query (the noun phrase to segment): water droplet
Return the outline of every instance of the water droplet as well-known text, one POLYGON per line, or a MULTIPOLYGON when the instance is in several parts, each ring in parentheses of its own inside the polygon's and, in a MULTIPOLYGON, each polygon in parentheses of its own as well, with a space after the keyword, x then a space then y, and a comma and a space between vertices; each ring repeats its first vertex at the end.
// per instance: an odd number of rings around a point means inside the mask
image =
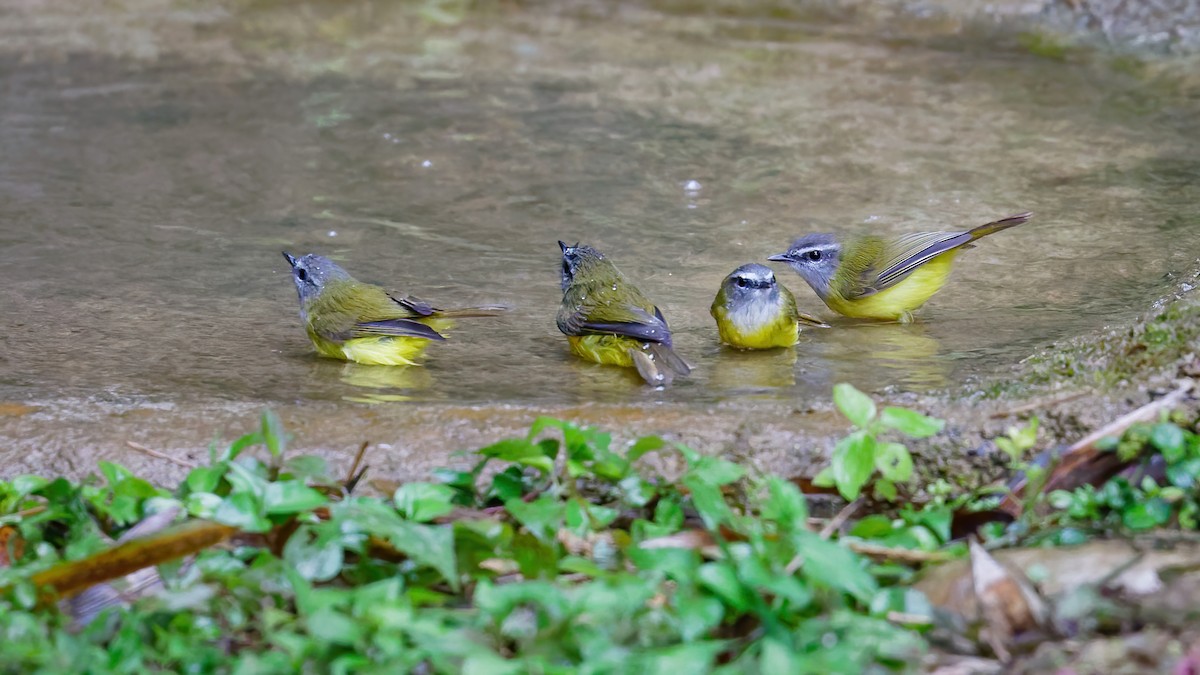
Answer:
POLYGON ((384 139, 389 139, 389 141, 392 137, 393 136, 389 133, 384 133, 383 136, 384 139))
POLYGON ((612 291, 617 291, 618 289, 618 285, 615 283, 613 283, 612 288, 611 286, 612 291))
POLYGON ((431 168, 433 164, 431 160, 424 160, 421 165, 422 167, 427 168, 431 168))
POLYGON ((700 182, 693 179, 687 181, 684 185, 684 190, 687 192, 698 192, 703 188, 700 182))
POLYGON ((330 230, 327 234, 328 237, 336 237, 338 234, 336 230, 330 230))

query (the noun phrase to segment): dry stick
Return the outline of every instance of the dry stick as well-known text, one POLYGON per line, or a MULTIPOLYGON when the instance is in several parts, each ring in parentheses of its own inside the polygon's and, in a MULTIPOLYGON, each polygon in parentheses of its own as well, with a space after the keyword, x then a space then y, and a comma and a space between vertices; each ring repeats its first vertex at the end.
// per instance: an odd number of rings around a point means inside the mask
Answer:
MULTIPOLYGON (((1063 477, 1070 477, 1089 461, 1095 460, 1098 452, 1094 447, 1102 438, 1113 436, 1118 437, 1135 423, 1151 420, 1162 411, 1176 405, 1195 385, 1194 380, 1186 379, 1173 391, 1126 414, 1076 442, 1058 456, 1058 466, 1047 477, 1041 488, 1044 492, 1056 489, 1073 489, 1081 481, 1069 482, 1063 477)), ((1023 510, 1022 498, 1028 486, 1026 477, 1021 477, 997 508, 1014 516, 1019 516, 1023 510)))
POLYGON ((827 539, 845 523, 863 505, 864 501, 862 497, 859 497, 842 508, 824 527, 818 535, 823 539, 827 539))
POLYGON ((358 469, 369 445, 369 441, 363 441, 357 453, 344 481, 344 485, 348 486, 352 484, 355 480, 358 469))
POLYGON ((1005 410, 993 413, 989 417, 992 419, 998 419, 1010 416, 1033 411, 1058 405, 1085 397, 1091 393, 1087 391, 1082 391, 1051 399, 1032 402, 1005 410))
POLYGON ((848 542, 847 547, 856 553, 874 558, 913 564, 945 561, 954 557, 945 553, 935 551, 931 552, 912 549, 893 548, 862 542, 848 542))
POLYGON ((158 459, 164 460, 186 468, 193 469, 197 467, 195 463, 175 457, 166 454, 149 448, 132 441, 126 441, 127 446, 132 449, 158 459))
POLYGON ((1159 399, 1148 403, 1121 417, 1073 444, 1063 455, 1066 456, 1093 445, 1103 438, 1110 436, 1117 436, 1135 423, 1149 421, 1162 410, 1178 403, 1194 386, 1194 382, 1189 379, 1184 381, 1173 391, 1159 399))

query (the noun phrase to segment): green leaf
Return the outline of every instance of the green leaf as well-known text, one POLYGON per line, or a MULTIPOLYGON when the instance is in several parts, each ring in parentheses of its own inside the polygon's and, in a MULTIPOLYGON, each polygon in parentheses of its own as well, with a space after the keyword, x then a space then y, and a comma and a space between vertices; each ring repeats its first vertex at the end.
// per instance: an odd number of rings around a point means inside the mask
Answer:
POLYGON ((875 579, 865 570, 860 558, 839 544, 822 539, 816 534, 809 532, 799 532, 794 535, 797 550, 804 556, 802 570, 805 576, 830 588, 844 592, 863 602, 868 602, 877 590, 875 579))
POLYGON ((1174 463, 1182 459, 1186 451, 1186 439, 1184 430, 1174 424, 1168 423, 1159 423, 1154 426, 1150 435, 1150 443, 1161 452, 1165 460, 1169 463, 1174 463))
POLYGON ((627 553, 631 561, 640 569, 646 571, 658 571, 677 581, 690 583, 693 579, 700 564, 700 556, 698 552, 689 548, 644 548, 637 546, 628 548, 627 553))
POLYGON ((827 488, 836 486, 836 481, 832 467, 833 466, 826 466, 819 471, 812 479, 812 484, 816 487, 822 487, 827 488))
POLYGON ((554 578, 558 573, 558 566, 560 551, 556 542, 544 542, 525 531, 514 534, 509 550, 511 557, 517 564, 521 575, 527 579, 554 578))
POLYGON ((876 414, 876 407, 871 398, 848 383, 839 383, 833 387, 833 400, 835 405, 850 422, 861 429, 866 429, 874 418, 876 414))
POLYGON ((733 566, 727 562, 721 561, 703 564, 698 570, 697 577, 699 584, 721 599, 725 604, 739 612, 746 612, 752 602, 750 591, 740 581, 733 566))
POLYGON ((635 664, 626 672, 659 673, 677 673, 698 674, 710 672, 715 656, 727 647, 725 641, 707 640, 647 650, 639 655, 635 664))
POLYGON ((726 485, 739 479, 745 475, 745 469, 736 463, 718 457, 704 456, 698 456, 691 463, 687 476, 694 478, 716 486, 726 485))
POLYGON ((725 614, 724 606, 721 601, 716 598, 698 593, 694 591, 686 592, 681 591, 675 594, 674 603, 677 610, 680 636, 684 642, 691 642, 699 639, 707 635, 718 626, 725 614))
POLYGON ((344 548, 336 536, 314 536, 311 526, 305 525, 300 528, 288 539, 283 551, 285 561, 292 565, 298 574, 309 581, 325 582, 334 578, 341 572, 344 560, 344 548))
POLYGON ((232 462, 246 449, 263 442, 263 438, 261 432, 255 432, 245 435, 235 440, 225 452, 218 459, 223 462, 232 462))
POLYGON ((644 506, 650 502, 657 493, 656 487, 640 476, 634 474, 626 477, 619 482, 618 486, 626 502, 631 505, 639 507, 644 506))
POLYGON ((791 644, 774 638, 766 638, 761 642, 760 673, 798 673, 805 672, 805 659, 797 653, 791 644))
POLYGON ((891 501, 895 501, 898 496, 897 488, 893 482, 885 479, 880 479, 875 482, 874 487, 876 495, 882 500, 891 501))
POLYGON ((714 530, 721 525, 729 522, 732 517, 732 513, 721 492, 720 488, 695 476, 688 476, 684 478, 683 482, 691 494, 692 503, 704 522, 707 528, 714 530))
POLYGON ((262 513, 262 505, 254 495, 248 492, 238 492, 231 495, 223 500, 214 513, 213 518, 217 522, 244 530, 248 532, 265 532, 271 529, 271 524, 262 513))
POLYGON ((656 436, 644 436, 636 440, 631 446, 627 452, 625 457, 631 462, 636 461, 646 454, 650 452, 656 451, 667 446, 666 441, 660 437, 656 436))
POLYGON ((242 462, 230 463, 225 478, 230 484, 233 492, 247 492, 259 499, 264 498, 267 482, 265 478, 255 473, 255 469, 262 466, 252 458, 247 458, 242 462))
POLYGON ((481 449, 477 453, 483 456, 533 467, 549 475, 553 470, 554 460, 546 455, 543 447, 524 439, 506 439, 481 449))
POLYGON ((12 479, 10 484, 13 491, 17 496, 25 496, 41 489, 49 483, 49 480, 43 477, 34 475, 20 475, 12 479))
POLYGON ((682 527, 685 517, 681 506, 676 500, 670 497, 664 497, 655 505, 654 522, 673 531, 675 531, 682 527))
POLYGON ((346 615, 329 607, 323 607, 306 618, 305 623, 309 634, 315 638, 322 641, 341 645, 352 646, 363 638, 364 630, 357 622, 346 615))
POLYGON ((351 498, 331 506, 332 516, 339 525, 352 531, 356 529, 380 537, 418 563, 432 568, 443 576, 453 589, 457 590, 460 585, 457 568, 453 527, 420 524, 404 520, 391 508, 382 502, 360 498, 351 498))
POLYGON ((1158 498, 1154 498, 1141 502, 1139 502, 1124 510, 1122 514, 1122 521, 1126 527, 1135 530, 1142 530, 1160 526, 1168 522, 1171 516, 1171 506, 1165 500, 1158 498))
POLYGON ((285 437, 282 424, 277 414, 273 411, 268 409, 263 412, 260 432, 264 443, 270 452, 272 456, 278 458, 282 456, 285 448, 285 437))
POLYGON ((1169 465, 1166 469, 1166 476, 1172 485, 1182 488, 1189 489, 1193 488, 1200 479, 1200 458, 1191 457, 1183 461, 1169 465))
POLYGON ((202 467, 198 467, 192 470, 187 476, 186 483, 189 491, 195 493, 208 493, 215 492, 226 471, 227 467, 223 463, 214 466, 202 467))
POLYGON ((264 489, 263 503, 267 515, 293 514, 310 511, 327 503, 327 497, 313 488, 309 487, 298 481, 269 482, 264 489))
POLYGON ((454 501, 457 491, 448 485, 423 482, 415 482, 405 484, 398 488, 395 493, 393 499, 398 509, 407 519, 422 522, 429 521, 452 512, 455 507, 454 501))
POLYGON ((886 407, 881 411, 880 422, 883 426, 893 429, 913 438, 925 438, 933 435, 941 431, 945 424, 943 420, 932 418, 911 410, 897 407, 886 407))
POLYGON ((831 466, 838 491, 846 500, 854 500, 859 496, 862 487, 870 477, 874 470, 875 439, 865 430, 858 430, 840 440, 834 450, 831 466))
POLYGON ((762 510, 762 517, 771 520, 778 522, 785 531, 807 528, 807 506, 804 496, 794 484, 788 481, 772 476, 766 480, 768 496, 762 510))
POLYGON ((874 454, 874 464, 884 478, 894 482, 905 482, 911 478, 913 470, 913 460, 907 448, 902 444, 891 442, 877 444, 874 454))
POLYGON ((510 500, 505 502, 505 509, 532 534, 540 540, 546 542, 554 541, 558 530, 562 527, 565 513, 565 505, 550 495, 543 495, 537 499, 527 503, 519 499, 510 500))

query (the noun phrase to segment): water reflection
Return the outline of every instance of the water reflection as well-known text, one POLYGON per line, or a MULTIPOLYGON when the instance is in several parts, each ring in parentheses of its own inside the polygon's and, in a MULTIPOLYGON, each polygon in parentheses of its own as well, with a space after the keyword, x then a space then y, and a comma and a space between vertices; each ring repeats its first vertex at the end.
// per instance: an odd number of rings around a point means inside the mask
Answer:
POLYGON ((952 381, 951 361, 943 357, 942 343, 932 335, 927 324, 874 323, 846 321, 835 322, 833 329, 821 333, 838 333, 821 341, 820 362, 821 368, 817 369, 829 385, 843 381, 866 387, 876 386, 879 381, 895 382, 908 389, 924 390, 948 386, 952 381))
POLYGON ((791 347, 757 351, 746 351, 723 347, 711 362, 710 371, 708 375, 708 386, 722 390, 741 391, 750 391, 790 387, 796 385, 797 348, 804 349, 803 341, 798 347, 791 347))

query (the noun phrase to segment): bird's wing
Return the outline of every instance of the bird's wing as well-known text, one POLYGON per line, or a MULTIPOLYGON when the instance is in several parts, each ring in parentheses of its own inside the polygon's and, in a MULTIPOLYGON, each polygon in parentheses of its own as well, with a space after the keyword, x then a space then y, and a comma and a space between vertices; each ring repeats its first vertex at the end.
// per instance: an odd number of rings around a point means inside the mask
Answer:
POLYGON ((390 294, 388 295, 395 303, 408 310, 420 316, 426 317, 430 316, 439 311, 439 310, 426 301, 410 296, 398 298, 390 294))
POLYGON ((654 315, 639 308, 631 307, 614 308, 606 307, 603 313, 594 312, 590 315, 586 309, 571 311, 560 311, 557 320, 558 327, 566 335, 610 334, 634 338, 642 341, 667 344, 671 343, 669 328, 656 307, 654 315))
POLYGON ((644 341, 671 345, 671 338, 669 328, 660 310, 641 295, 638 290, 619 281, 622 286, 619 291, 613 290, 613 283, 579 284, 568 289, 557 317, 557 326, 566 335, 612 334, 629 337, 644 341))
POLYGON ((973 239, 970 232, 924 232, 907 234, 887 243, 878 257, 879 263, 865 270, 862 279, 863 285, 856 297, 865 297, 886 289, 902 281, 918 267, 940 254, 969 243, 973 239))
POLYGON ((440 341, 447 339, 432 328, 416 320, 404 318, 383 320, 358 323, 350 330, 350 338, 373 337, 406 337, 421 338, 440 341))

